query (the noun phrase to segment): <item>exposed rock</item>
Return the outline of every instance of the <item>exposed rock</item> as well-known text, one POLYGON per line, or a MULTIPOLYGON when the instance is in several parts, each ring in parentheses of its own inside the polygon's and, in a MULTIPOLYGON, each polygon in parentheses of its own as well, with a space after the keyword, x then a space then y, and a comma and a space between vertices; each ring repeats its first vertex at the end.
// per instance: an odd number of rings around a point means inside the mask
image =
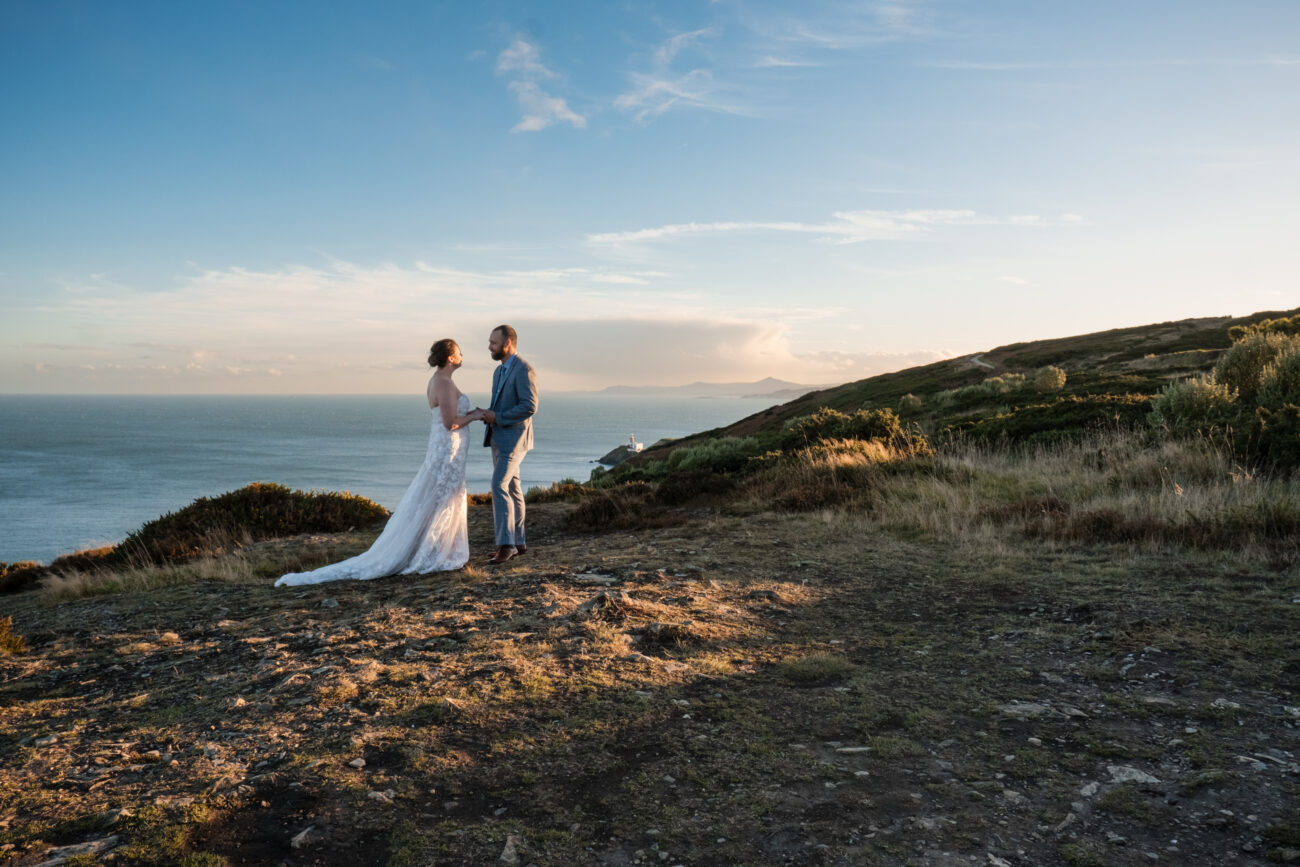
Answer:
POLYGON ((517 834, 509 834, 506 839, 503 849, 499 857, 499 861, 508 864, 517 864, 519 860, 518 850, 523 842, 517 834))
POLYGON ((291 847, 295 849, 318 845, 324 841, 324 835, 313 826, 309 826, 292 837, 290 841, 291 847))
POLYGON ((1117 783, 1135 782, 1145 784, 1156 784, 1161 783, 1159 779, 1138 769, 1128 766, 1108 765, 1107 769, 1111 776, 1111 781, 1117 783))
POLYGON ((998 710, 1008 716, 1021 719, 1032 719, 1057 714, 1051 708, 1044 704, 1029 702, 1013 701, 999 706, 998 710))
POLYGON ((52 867, 63 864, 68 860, 76 856, 88 855, 92 856, 101 854, 110 850, 116 846, 119 838, 115 835, 99 839, 53 849, 46 853, 46 860, 38 863, 35 867, 52 867))
POLYGON ((319 602, 319 607, 324 608, 339 608, 339 602, 335 599, 331 597, 326 597, 319 602))

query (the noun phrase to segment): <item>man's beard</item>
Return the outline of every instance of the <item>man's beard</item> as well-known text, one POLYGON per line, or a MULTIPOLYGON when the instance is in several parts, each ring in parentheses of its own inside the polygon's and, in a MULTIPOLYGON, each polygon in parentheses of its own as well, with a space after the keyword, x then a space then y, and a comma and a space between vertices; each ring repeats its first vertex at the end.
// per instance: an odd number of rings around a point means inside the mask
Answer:
POLYGON ((500 361, 505 357, 503 350, 496 350, 491 352, 491 357, 493 360, 500 361))

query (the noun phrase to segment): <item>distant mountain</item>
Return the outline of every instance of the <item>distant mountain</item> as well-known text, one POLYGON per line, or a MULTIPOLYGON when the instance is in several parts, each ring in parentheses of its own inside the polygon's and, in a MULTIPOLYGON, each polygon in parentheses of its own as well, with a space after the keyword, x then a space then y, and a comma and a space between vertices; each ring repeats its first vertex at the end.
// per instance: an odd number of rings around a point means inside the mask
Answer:
POLYGON ((756 382, 738 383, 718 383, 698 382, 677 386, 611 386, 601 390, 600 394, 621 395, 655 395, 681 397, 721 398, 734 397, 770 397, 787 400, 829 387, 825 385, 806 385, 768 377, 756 382))

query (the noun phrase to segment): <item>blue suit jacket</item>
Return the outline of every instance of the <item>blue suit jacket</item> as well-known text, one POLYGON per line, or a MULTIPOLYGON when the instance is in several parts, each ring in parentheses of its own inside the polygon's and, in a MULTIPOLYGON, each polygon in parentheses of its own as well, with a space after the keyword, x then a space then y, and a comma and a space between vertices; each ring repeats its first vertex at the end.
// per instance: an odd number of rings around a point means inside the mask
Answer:
POLYGON ((533 449, 532 417, 538 409, 538 393, 535 373, 532 367, 516 354, 512 363, 499 365, 493 375, 493 391, 496 396, 489 408, 496 414, 495 423, 486 426, 484 445, 488 446, 494 443, 502 454, 512 454, 533 449))

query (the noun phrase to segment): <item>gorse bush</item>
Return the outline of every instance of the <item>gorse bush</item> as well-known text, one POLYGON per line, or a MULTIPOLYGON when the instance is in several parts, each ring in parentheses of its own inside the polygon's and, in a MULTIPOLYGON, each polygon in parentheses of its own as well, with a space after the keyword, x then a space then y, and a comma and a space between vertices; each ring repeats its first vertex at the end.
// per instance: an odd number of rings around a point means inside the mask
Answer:
POLYGON ((178 562, 228 551, 246 542, 305 533, 332 533, 371 524, 388 516, 387 510, 366 498, 343 492, 303 492, 272 483, 258 483, 212 498, 200 498, 177 512, 166 514, 129 534, 121 544, 57 557, 48 567, 30 562, 0 569, 0 593, 20 592, 37 586, 44 579, 67 573, 90 573, 130 566, 178 562))
POLYGON ((1252 325, 1232 326, 1228 329, 1229 337, 1234 341, 1238 341, 1250 335, 1257 334, 1269 334, 1300 335, 1300 315, 1273 319, 1266 319, 1252 325))
POLYGON ((920 432, 906 429, 896 414, 890 409, 859 410, 850 415, 824 407, 812 414, 794 419, 787 423, 779 441, 783 450, 797 449, 832 440, 851 440, 876 441, 895 451, 918 457, 926 457, 933 453, 928 441, 920 432))
POLYGON ((980 383, 937 392, 932 399, 939 406, 947 406, 951 404, 985 400, 989 398, 1010 394, 1023 390, 1026 385, 1026 375, 1022 373, 1006 373, 986 379, 980 383))
POLYGON ((147 523, 129 535, 116 550, 121 554, 149 561, 171 561, 209 553, 215 540, 219 548, 230 539, 248 538, 254 540, 288 536, 306 532, 338 533, 355 526, 370 524, 388 516, 388 511, 369 499, 344 492, 304 492, 276 484, 259 482, 213 498, 200 498, 184 508, 147 523))
POLYGON ((10 655, 24 652, 27 648, 23 638, 12 631, 12 616, 0 617, 0 656, 10 655))
POLYGON ((1168 385, 1155 400, 1149 422, 1177 437, 1221 431, 1229 438, 1236 453, 1243 459, 1283 467, 1300 467, 1300 336, 1274 331, 1247 331, 1219 360, 1212 374, 1168 385))
POLYGON ((1040 393, 1049 393, 1059 391, 1063 388, 1067 380, 1066 372, 1059 367, 1049 366, 1043 368, 1036 373, 1034 380, 1034 389, 1040 393))
POLYGON ((1216 382, 1234 392, 1237 400, 1247 403, 1254 401, 1257 392, 1265 380, 1270 369, 1280 357, 1296 350, 1300 343, 1300 338, 1281 334, 1267 333, 1251 333, 1233 345, 1217 362, 1213 374, 1216 382))
POLYGON ((759 453, 758 441, 754 438, 721 437, 687 448, 680 448, 671 452, 666 461, 667 468, 671 470, 688 470, 700 468, 706 468, 719 472, 734 472, 741 469, 749 458, 759 453))
POLYGON ((1229 431, 1236 418, 1238 409, 1234 393, 1228 388, 1215 380, 1213 373, 1170 384, 1152 402, 1152 411, 1149 418, 1152 424, 1180 436, 1229 431))

